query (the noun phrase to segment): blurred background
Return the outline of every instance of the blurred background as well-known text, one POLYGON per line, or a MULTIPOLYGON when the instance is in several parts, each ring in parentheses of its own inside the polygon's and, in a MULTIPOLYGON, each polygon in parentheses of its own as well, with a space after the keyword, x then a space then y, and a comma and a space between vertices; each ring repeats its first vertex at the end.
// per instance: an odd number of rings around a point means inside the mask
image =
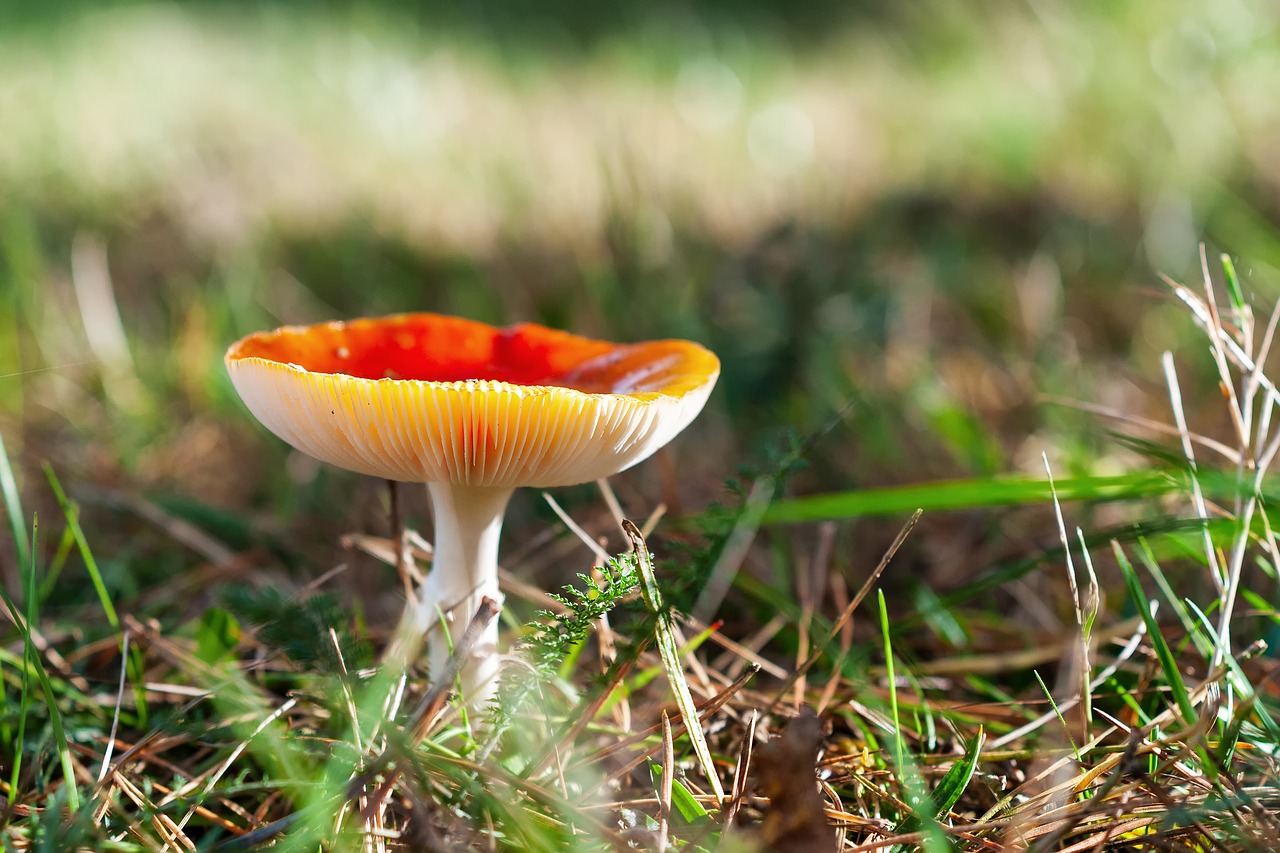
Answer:
MULTIPOLYGON (((1269 312, 1280 263, 1280 6, 1247 0, 1005 3, 730 0, 276 3, 70 2, 0 7, 0 429, 30 508, 56 513, 41 466, 48 462, 78 501, 115 594, 144 610, 154 584, 209 563, 208 552, 172 546, 189 524, 233 550, 262 549, 255 568, 283 579, 362 558, 337 549, 336 531, 386 532, 384 487, 303 459, 259 427, 241 407, 220 363, 225 346, 243 334, 281 324, 428 309, 499 323, 529 320, 619 341, 673 335, 703 342, 721 355, 725 371, 707 412, 664 455, 617 480, 626 511, 642 518, 661 500, 678 516, 726 498, 725 480, 764 464, 785 431, 816 437, 792 491, 810 492, 1041 470, 1046 451, 1060 474, 1120 472, 1135 463, 1135 449, 1110 435, 1117 423, 1060 402, 1074 399, 1168 421, 1159 353, 1188 343, 1179 365, 1197 426, 1211 434, 1223 424, 1211 361, 1159 277, 1198 281, 1200 241, 1237 257, 1249 297, 1269 312)), ((939 516, 914 548, 917 566, 943 584, 1018 543, 995 519, 939 516)), ((507 552, 532 541, 551 515, 536 495, 519 498, 509 519, 507 552)), ((897 521, 842 532, 845 560, 879 551, 897 521)), ((608 518, 591 488, 560 496, 583 519, 608 518)), ((425 527, 424 501, 413 489, 408 520, 425 527)), ((395 576, 373 563, 349 578, 395 576)))

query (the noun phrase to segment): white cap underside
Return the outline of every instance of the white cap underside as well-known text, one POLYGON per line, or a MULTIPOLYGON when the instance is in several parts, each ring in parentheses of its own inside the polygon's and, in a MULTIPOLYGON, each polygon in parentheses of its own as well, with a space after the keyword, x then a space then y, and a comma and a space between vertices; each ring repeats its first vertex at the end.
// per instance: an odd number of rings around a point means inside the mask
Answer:
POLYGON ((406 380, 367 380, 339 374, 308 373, 299 367, 260 359, 242 359, 227 363, 233 383, 249 409, 268 429, 293 446, 325 462, 373 476, 406 482, 450 482, 475 486, 548 487, 578 484, 615 474, 647 458, 685 428, 703 408, 717 377, 680 396, 661 395, 589 394, 564 388, 523 386, 491 381, 443 383, 406 380))

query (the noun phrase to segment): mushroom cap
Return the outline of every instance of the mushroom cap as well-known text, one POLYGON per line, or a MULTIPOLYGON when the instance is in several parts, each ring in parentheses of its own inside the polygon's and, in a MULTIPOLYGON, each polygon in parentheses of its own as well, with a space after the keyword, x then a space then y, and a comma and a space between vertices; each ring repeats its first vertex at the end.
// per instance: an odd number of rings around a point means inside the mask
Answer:
POLYGON ((719 375, 719 359, 700 345, 675 339, 623 345, 603 342, 531 324, 501 327, 435 314, 417 313, 279 329, 250 335, 231 345, 224 359, 233 384, 251 412, 272 432, 302 452, 347 469, 392 480, 500 487, 573 485, 612 475, 644 460, 685 428, 701 410, 719 375))

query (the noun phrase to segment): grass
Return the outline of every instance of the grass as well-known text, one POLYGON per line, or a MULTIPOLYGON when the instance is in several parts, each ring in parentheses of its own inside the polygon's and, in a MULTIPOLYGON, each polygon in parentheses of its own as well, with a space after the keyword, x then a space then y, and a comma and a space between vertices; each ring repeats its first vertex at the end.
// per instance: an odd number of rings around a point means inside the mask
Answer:
POLYGON ((1280 846, 1274 753, 1277 554, 1272 524, 1275 390, 1268 377, 1275 293, 1274 106, 1258 96, 1277 75, 1275 11, 1246 3, 1208 11, 1190 3, 973 11, 940 1, 888 14, 816 4, 794 23, 767 3, 718 2, 574 12, 569 24, 529 23, 499 1, 463 14, 385 3, 311 13, 283 3, 234 13, 194 4, 68 10, 0 27, 0 105, 21 118, 0 139, 0 488, 9 540, 0 554, 0 846, 7 850, 1059 850, 1271 850, 1280 846), (391 531, 429 529, 422 494, 367 482, 300 457, 250 423, 219 365, 225 344, 268 325, 406 309, 444 310, 498 323, 528 319, 622 340, 679 334, 710 344, 726 366, 712 406, 670 450, 610 483, 515 500, 504 540, 504 638, 517 650, 492 713, 466 707, 422 674, 377 666, 401 599, 391 531), (1194 253, 1201 234, 1231 258, 1194 253), (656 525, 633 540, 621 516, 656 525))

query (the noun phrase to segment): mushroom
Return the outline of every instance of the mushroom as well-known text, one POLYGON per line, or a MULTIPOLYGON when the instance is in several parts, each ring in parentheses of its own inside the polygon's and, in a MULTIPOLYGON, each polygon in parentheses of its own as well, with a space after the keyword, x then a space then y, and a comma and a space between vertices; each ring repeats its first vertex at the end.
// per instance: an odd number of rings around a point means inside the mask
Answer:
MULTIPOLYGON (((486 596, 501 602, 497 576, 498 543, 505 509, 515 488, 568 486, 607 477, 643 461, 684 429, 701 410, 719 375, 719 359, 698 344, 675 340, 616 345, 526 323, 502 328, 453 317, 418 313, 280 329, 249 335, 231 346, 224 359, 234 386, 253 415, 278 437, 315 458, 350 470, 391 480, 426 483, 433 509, 435 533, 433 568, 406 609, 402 627, 418 642, 427 635, 431 678, 438 678, 449 656, 448 624, 465 626, 486 596)), ((473 692, 492 681, 497 669, 497 621, 493 621, 463 669, 463 688, 473 692)))

